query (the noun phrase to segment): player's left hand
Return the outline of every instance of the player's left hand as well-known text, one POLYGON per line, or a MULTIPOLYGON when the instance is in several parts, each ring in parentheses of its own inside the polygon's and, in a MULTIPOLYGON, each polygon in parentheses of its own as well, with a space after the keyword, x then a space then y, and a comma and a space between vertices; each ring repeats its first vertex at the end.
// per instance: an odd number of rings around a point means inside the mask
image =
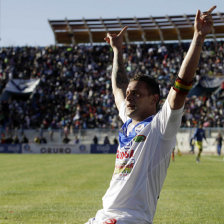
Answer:
POLYGON ((104 39, 106 42, 110 44, 113 49, 122 49, 122 45, 123 39, 124 34, 128 28, 128 26, 126 26, 118 33, 120 34, 115 34, 107 33, 107 35, 104 39))
POLYGON ((195 19, 195 26, 194 24, 195 32, 196 32, 201 35, 204 36, 212 32, 213 26, 213 21, 212 16, 211 14, 216 7, 217 6, 212 6, 208 11, 201 13, 200 9, 199 11, 198 9, 195 19))

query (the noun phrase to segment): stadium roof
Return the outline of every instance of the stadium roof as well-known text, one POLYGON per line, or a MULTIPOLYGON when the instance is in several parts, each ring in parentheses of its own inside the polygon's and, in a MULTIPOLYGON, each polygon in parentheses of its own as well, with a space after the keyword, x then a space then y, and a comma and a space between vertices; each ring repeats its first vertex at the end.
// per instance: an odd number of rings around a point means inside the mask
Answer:
MULTIPOLYGON (((182 15, 158 17, 149 17, 135 18, 137 17, 129 18, 115 18, 105 19, 101 18, 97 19, 88 19, 70 20, 66 19, 62 20, 50 20, 48 21, 54 33, 55 41, 56 44, 60 44, 67 45, 71 44, 88 43, 99 43, 104 42, 104 38, 107 32, 118 32, 122 27, 127 26, 129 27, 126 33, 125 38, 125 42, 141 42, 158 41, 162 42, 169 41, 175 41, 190 40, 193 35, 193 27, 194 23, 195 15, 187 15, 182 15)), ((213 33, 209 34, 206 38, 224 38, 224 13, 218 13, 212 13, 214 24, 214 28, 213 33)))

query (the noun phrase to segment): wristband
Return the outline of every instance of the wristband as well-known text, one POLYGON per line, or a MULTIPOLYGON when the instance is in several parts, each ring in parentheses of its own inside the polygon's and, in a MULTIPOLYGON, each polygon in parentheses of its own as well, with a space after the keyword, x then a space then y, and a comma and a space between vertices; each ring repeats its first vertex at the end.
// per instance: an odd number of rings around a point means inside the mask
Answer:
POLYGON ((193 81, 187 82, 182 79, 179 77, 177 77, 173 86, 173 89, 177 92, 184 95, 187 95, 188 93, 191 89, 193 85, 193 81))

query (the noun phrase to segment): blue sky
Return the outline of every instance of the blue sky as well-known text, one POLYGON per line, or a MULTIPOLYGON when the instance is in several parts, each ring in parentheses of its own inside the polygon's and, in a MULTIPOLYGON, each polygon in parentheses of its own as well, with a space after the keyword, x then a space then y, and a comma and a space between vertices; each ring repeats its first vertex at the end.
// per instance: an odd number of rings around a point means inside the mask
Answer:
POLYGON ((128 17, 162 16, 169 15, 192 14, 196 13, 197 9, 204 11, 208 9, 213 5, 217 5, 217 9, 213 12, 224 12, 224 0, 0 0, 0 46, 45 46, 55 44, 53 33, 48 22, 48 19, 73 19, 92 18, 105 18, 128 17))

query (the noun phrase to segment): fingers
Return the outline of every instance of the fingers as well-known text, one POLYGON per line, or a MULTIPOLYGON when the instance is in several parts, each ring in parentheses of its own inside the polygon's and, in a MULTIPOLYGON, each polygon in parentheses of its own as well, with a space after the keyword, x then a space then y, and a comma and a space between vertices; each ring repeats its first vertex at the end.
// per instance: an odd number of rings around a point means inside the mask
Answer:
POLYGON ((203 17, 201 18, 206 18, 207 16, 211 17, 211 14, 216 7, 217 6, 215 6, 211 7, 208 11, 203 12, 201 16, 203 17))
POLYGON ((126 30, 127 30, 128 26, 127 26, 123 27, 123 29, 118 33, 120 34, 115 34, 107 33, 107 35, 104 39, 106 42, 110 44, 110 40, 113 38, 115 38, 123 35, 126 30))
POLYGON ((107 37, 105 37, 104 40, 109 44, 110 43, 110 39, 107 37))
POLYGON ((211 16, 211 14, 207 14, 207 15, 203 13, 204 14, 202 14, 200 19, 201 19, 203 23, 212 24, 213 24, 212 14, 211 16))
POLYGON ((110 42, 110 34, 108 32, 107 35, 104 39, 109 45, 110 42))
POLYGON ((114 34, 107 33, 107 35, 104 39, 109 45, 110 43, 110 39, 115 37, 118 35, 114 34))
POLYGON ((195 18, 195 27, 196 31, 203 35, 207 35, 207 34, 212 32, 214 31, 213 24, 212 14, 211 14, 216 7, 217 6, 213 6, 207 11, 202 13, 200 12, 202 11, 198 10, 196 15, 195 18))
POLYGON ((197 11, 196 18, 197 20, 207 18, 209 15, 211 18, 211 14, 216 7, 217 6, 212 6, 209 10, 202 13, 201 12, 200 10, 197 11))
POLYGON ((123 35, 123 33, 127 30, 128 26, 125 26, 120 32, 118 35, 118 36, 123 35))
POLYGON ((197 10, 196 17, 195 18, 196 20, 200 20, 201 11, 199 10, 197 10))
POLYGON ((197 11, 196 18, 197 21, 200 21, 207 24, 212 25, 213 23, 212 16, 211 14, 216 7, 217 6, 212 6, 209 10, 202 13, 201 14, 200 10, 197 11))
POLYGON ((211 14, 216 7, 217 6, 213 6, 206 12, 209 14, 211 14))

